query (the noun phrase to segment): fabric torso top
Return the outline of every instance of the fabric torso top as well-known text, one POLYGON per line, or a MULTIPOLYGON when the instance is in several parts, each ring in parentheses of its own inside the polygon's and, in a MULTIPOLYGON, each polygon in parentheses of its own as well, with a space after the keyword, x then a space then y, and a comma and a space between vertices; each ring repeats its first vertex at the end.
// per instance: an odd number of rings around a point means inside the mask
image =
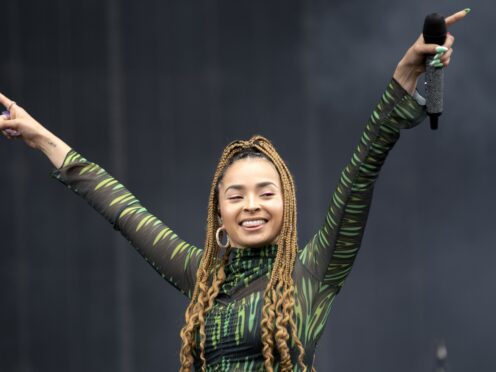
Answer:
MULTIPOLYGON (((350 271, 360 246, 367 218, 374 185, 387 155, 399 137, 401 129, 415 126, 425 118, 425 110, 395 80, 391 80, 386 90, 368 122, 350 161, 341 173, 341 177, 331 199, 326 217, 321 227, 312 238, 298 253, 293 275, 295 286, 295 304, 294 311, 297 328, 297 334, 305 349, 305 364, 311 369, 316 344, 322 334, 333 301, 350 271)), ((96 163, 90 162, 74 150, 70 150, 60 168, 50 174, 83 198, 110 222, 165 279, 190 298, 196 281, 196 273, 203 250, 193 246, 178 237, 169 227, 148 211, 132 193, 96 163)), ((213 308, 206 315, 206 331, 207 339, 205 353, 208 371, 254 371, 263 370, 263 362, 260 331, 261 309, 263 302, 263 291, 267 283, 276 250, 276 246, 269 246, 262 249, 235 249, 226 268, 226 279, 213 308)), ((293 370, 301 370, 296 363, 297 351, 292 349, 293 370)), ((279 367, 276 361, 275 370, 279 367)))
MULTIPOLYGON (((230 261, 225 267, 226 279, 222 286, 212 309, 205 316, 205 331, 208 336, 205 347, 205 357, 209 366, 208 370, 230 371, 238 369, 247 371, 258 370, 263 366, 261 332, 260 326, 263 301, 263 292, 267 284, 277 252, 277 246, 268 246, 261 248, 232 249, 230 261)), ((197 370, 200 370, 199 359, 195 358, 197 370)))

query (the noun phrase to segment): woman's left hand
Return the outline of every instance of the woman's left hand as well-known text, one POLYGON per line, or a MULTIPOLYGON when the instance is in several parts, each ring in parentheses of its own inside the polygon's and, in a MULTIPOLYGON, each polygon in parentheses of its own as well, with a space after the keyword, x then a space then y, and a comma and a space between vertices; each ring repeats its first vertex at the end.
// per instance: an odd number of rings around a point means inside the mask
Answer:
MULTIPOLYGON (((452 46, 455 39, 449 32, 443 46, 432 44, 425 44, 422 33, 413 45, 408 50, 399 63, 393 75, 395 79, 405 90, 411 94, 415 92, 417 81, 421 74, 425 72, 425 56, 435 54, 444 67, 448 66, 453 52, 452 46)), ((465 17, 470 11, 470 9, 464 9, 444 19, 448 27, 465 17)))

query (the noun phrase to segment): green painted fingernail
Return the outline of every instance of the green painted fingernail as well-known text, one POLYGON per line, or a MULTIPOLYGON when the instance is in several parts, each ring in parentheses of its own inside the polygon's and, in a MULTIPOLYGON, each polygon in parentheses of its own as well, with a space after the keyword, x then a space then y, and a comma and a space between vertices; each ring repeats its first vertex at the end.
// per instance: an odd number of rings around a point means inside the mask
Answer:
POLYGON ((447 47, 441 46, 437 46, 439 47, 435 47, 437 48, 435 49, 437 53, 441 53, 441 52, 443 53, 447 51, 448 49, 447 47))
POLYGON ((440 63, 440 60, 435 58, 436 59, 434 59, 430 62, 430 66, 434 66, 440 63))
POLYGON ((434 67, 439 68, 440 67, 444 67, 444 64, 440 62, 436 64, 435 63, 434 67))
POLYGON ((467 14, 471 12, 471 9, 469 8, 467 8, 463 10, 467 13, 465 14, 467 14))
POLYGON ((440 59, 444 54, 444 52, 439 52, 441 53, 437 53, 434 57, 434 59, 440 59))

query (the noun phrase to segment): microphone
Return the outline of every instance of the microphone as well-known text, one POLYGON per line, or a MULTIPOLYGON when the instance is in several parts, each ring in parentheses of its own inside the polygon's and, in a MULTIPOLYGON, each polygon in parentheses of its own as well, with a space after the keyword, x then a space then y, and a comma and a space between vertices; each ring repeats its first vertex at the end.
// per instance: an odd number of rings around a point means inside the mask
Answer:
MULTIPOLYGON (((432 130, 436 130, 438 127, 438 119, 443 110, 443 97, 444 69, 430 65, 435 56, 429 55, 426 59, 425 88, 426 97, 427 113, 430 119, 430 125, 432 130)), ((425 18, 423 30, 423 35, 425 43, 443 45, 446 39, 447 29, 444 17, 436 13, 432 13, 425 18)))

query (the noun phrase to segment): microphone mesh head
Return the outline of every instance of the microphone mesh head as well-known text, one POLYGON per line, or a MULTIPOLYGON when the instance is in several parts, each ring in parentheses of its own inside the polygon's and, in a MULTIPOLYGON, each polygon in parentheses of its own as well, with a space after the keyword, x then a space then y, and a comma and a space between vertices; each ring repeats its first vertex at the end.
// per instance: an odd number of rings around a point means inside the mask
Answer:
POLYGON ((425 17, 423 31, 424 41, 427 43, 431 43, 440 45, 444 44, 446 38, 447 30, 445 19, 444 17, 437 13, 433 13, 425 17))

